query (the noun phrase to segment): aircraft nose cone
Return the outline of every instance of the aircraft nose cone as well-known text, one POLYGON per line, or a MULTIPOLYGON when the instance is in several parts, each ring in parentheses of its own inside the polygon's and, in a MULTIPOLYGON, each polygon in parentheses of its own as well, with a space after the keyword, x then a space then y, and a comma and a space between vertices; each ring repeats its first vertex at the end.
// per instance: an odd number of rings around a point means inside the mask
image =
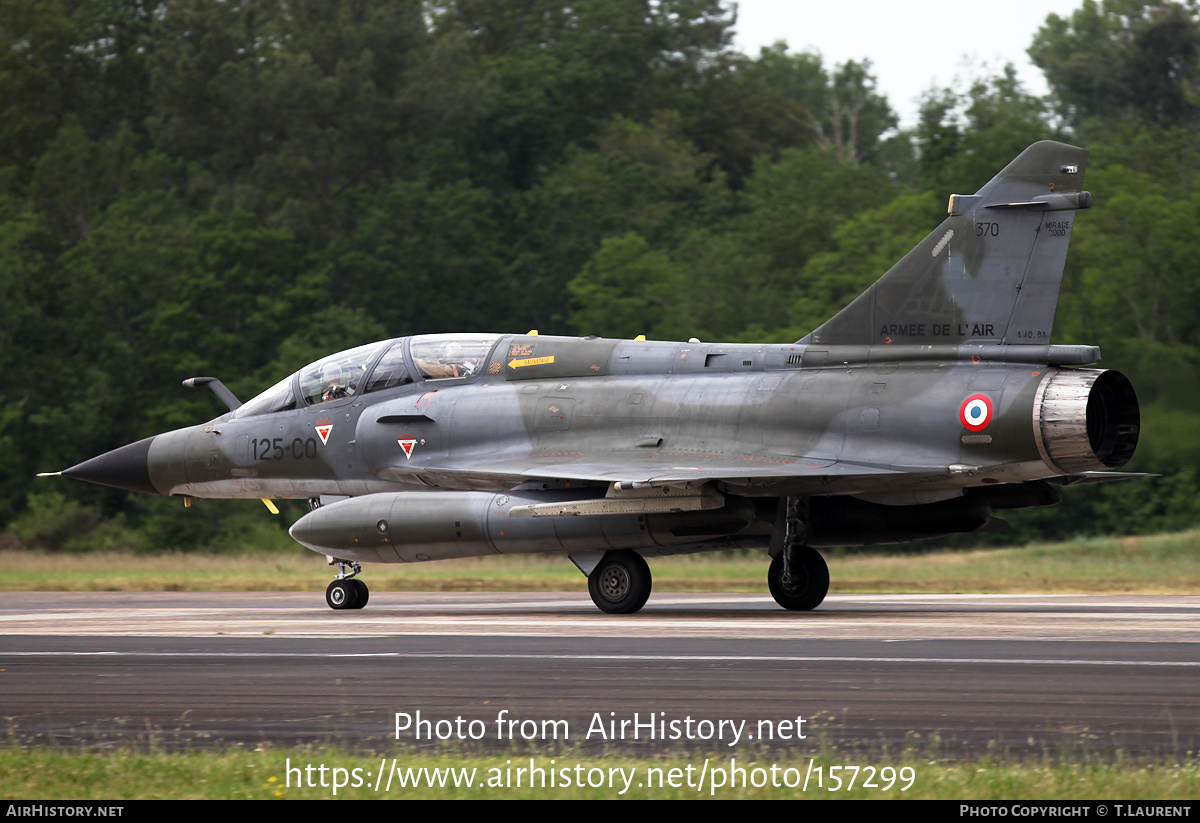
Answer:
POLYGON ((312 530, 309 525, 305 521, 306 515, 301 518, 289 528, 289 534, 293 539, 307 547, 314 545, 311 542, 312 530))
POLYGON ((63 471, 62 475, 76 479, 126 490, 155 494, 159 494, 150 477, 148 455, 154 437, 150 437, 105 453, 63 471))
POLYGON ((315 551, 321 551, 326 548, 330 548, 337 544, 332 539, 336 533, 336 529, 330 530, 330 517, 326 507, 322 507, 306 514, 293 524, 289 530, 290 536, 302 545, 315 551))

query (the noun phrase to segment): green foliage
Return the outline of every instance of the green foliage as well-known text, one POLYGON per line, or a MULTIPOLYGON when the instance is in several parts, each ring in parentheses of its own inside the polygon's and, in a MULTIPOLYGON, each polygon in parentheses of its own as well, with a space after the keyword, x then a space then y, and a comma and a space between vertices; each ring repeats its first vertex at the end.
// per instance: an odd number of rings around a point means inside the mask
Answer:
POLYGON ((634 232, 618 238, 608 238, 576 278, 569 283, 569 289, 577 309, 572 315, 572 324, 583 333, 593 333, 601 328, 606 336, 631 338, 641 333, 652 339, 680 339, 683 335, 680 318, 667 309, 680 303, 679 293, 683 284, 682 272, 664 252, 652 250, 644 239, 634 232))
MULTIPOLYGON (((634 232, 655 248, 670 249, 678 246, 689 231, 727 213, 731 199, 721 174, 712 170, 713 158, 698 151, 682 134, 678 116, 664 112, 646 126, 620 117, 609 122, 596 133, 592 149, 572 145, 561 162, 537 188, 522 197, 524 244, 512 268, 512 315, 526 318, 515 325, 541 327, 560 325, 567 313, 568 283, 594 257, 605 239, 634 232)), ((609 334, 605 326, 593 326, 590 333, 609 334)), ((670 303, 678 306, 681 294, 670 303)))
POLYGON ((731 188, 738 190, 752 174, 756 160, 761 156, 776 157, 783 148, 806 148, 814 145, 814 136, 810 130, 800 127, 804 112, 784 91, 769 81, 767 67, 761 62, 736 53, 721 53, 704 64, 701 76, 689 95, 673 104, 681 116, 684 133, 702 152, 713 157, 715 162, 710 168, 720 169, 727 177, 731 188))
POLYGON ((397 180, 381 191, 356 190, 353 194, 355 232, 329 246, 333 294, 321 299, 354 307, 372 318, 391 335, 445 330, 448 324, 467 330, 486 330, 498 301, 508 298, 495 274, 502 264, 498 210, 494 194, 463 179, 443 184, 422 180, 397 180))
POLYGON ((1184 178, 1159 178, 1116 165, 1090 172, 1090 184, 1102 193, 1095 206, 1078 220, 1062 298, 1063 339, 1101 344, 1108 360, 1132 376, 1144 401, 1158 399, 1188 405, 1200 395, 1194 376, 1200 366, 1200 284, 1193 274, 1194 251, 1200 243, 1200 170, 1184 172, 1184 178))
POLYGON ((101 67, 107 50, 89 50, 101 33, 102 4, 51 0, 44 3, 31 4, 20 0, 4 0, 0 5, 0 157, 26 168, 35 163, 67 117, 85 114, 98 88, 102 88, 101 67))
POLYGON ((1076 122, 1094 121, 1109 124, 1126 117, 1159 126, 1200 125, 1200 100, 1197 96, 1200 71, 1200 11, 1194 2, 1127 0, 1086 0, 1068 19, 1050 14, 1028 51, 1033 62, 1044 71, 1062 114, 1076 122))
POLYGON ((915 137, 920 150, 919 168, 920 186, 945 198, 950 193, 972 193, 988 181, 1001 168, 1033 142, 1057 137, 1046 102, 1028 94, 1017 80, 1015 70, 1009 63, 1000 75, 976 78, 965 93, 957 93, 949 89, 931 92, 924 97, 915 137))
POLYGON ((883 133, 898 126, 898 120, 886 99, 875 91, 875 79, 870 73, 870 61, 847 61, 830 72, 825 69, 821 55, 811 52, 788 54, 786 43, 780 42, 771 47, 762 49, 759 61, 767 85, 778 90, 797 105, 797 110, 789 115, 796 128, 807 133, 819 148, 832 150, 840 160, 851 162, 879 162, 883 133))
POLYGON ((806 334, 837 312, 867 288, 929 233, 930 227, 935 225, 940 205, 930 193, 900 195, 883 207, 865 211, 843 222, 833 233, 835 248, 810 257, 800 277, 806 288, 792 307, 791 316, 794 324, 785 337, 796 339, 806 334))
POLYGON ((901 134, 865 59, 835 65, 779 44, 753 57, 730 51, 734 8, 717 0, 603 0, 570 6, 551 0, 375 0, 221 3, 198 0, 118 0, 80 3, 0 1, 0 367, 10 390, 0 413, 0 522, 34 544, 63 552, 94 544, 130 551, 286 542, 281 522, 250 504, 207 505, 201 515, 169 501, 32 477, 163 430, 212 419, 222 408, 209 392, 180 389, 182 378, 213 373, 244 399, 327 353, 393 335, 450 330, 574 332, 687 339, 794 340, 842 307, 936 225, 949 192, 971 193, 1030 142, 1062 134, 1092 150, 1087 177, 1097 205, 1077 219, 1054 342, 1098 343, 1108 364, 1130 374, 1145 403, 1143 443, 1135 464, 1166 476, 1148 483, 1071 490, 1069 506, 1014 514, 1040 533, 1180 527, 1194 522, 1200 435, 1192 412, 1200 394, 1200 288, 1191 273, 1200 215, 1200 141, 1196 141, 1198 25, 1195 3, 1090 0, 1068 18, 1049 17, 1030 50, 1055 92, 1051 102, 1027 94, 1011 69, 928 95, 916 131, 901 134))
POLYGON ((24 513, 10 524, 10 529, 26 548, 61 550, 67 548, 76 550, 88 548, 82 537, 92 532, 100 523, 101 513, 97 507, 84 505, 57 492, 44 492, 29 495, 24 513))
POLYGON ((817 254, 832 249, 837 226, 858 212, 884 205, 897 193, 895 186, 881 170, 838 158, 834 150, 784 150, 777 161, 760 161, 740 198, 740 212, 725 222, 725 232, 711 240, 712 248, 704 248, 713 234, 693 234, 681 259, 706 258, 707 287, 702 298, 720 307, 720 317, 708 313, 700 327, 717 337, 738 337, 753 329, 753 334, 788 340, 794 323, 789 311, 798 297, 809 292, 810 284, 803 275, 804 266, 817 254))
POLYGON ((31 194, 35 208, 42 214, 48 228, 64 243, 71 244, 87 236, 93 220, 118 194, 139 154, 132 134, 123 123, 119 133, 109 140, 93 141, 88 138, 78 118, 72 113, 66 117, 63 124, 34 166, 31 194))
POLYGON ((287 534, 286 528, 307 510, 302 504, 291 501, 277 501, 281 516, 271 515, 259 500, 219 501, 195 500, 190 508, 185 508, 180 499, 139 495, 135 500, 131 515, 139 522, 138 540, 126 548, 135 552, 147 549, 155 553, 203 550, 234 553, 249 550, 281 549, 296 546, 287 534))
POLYGON ((461 32, 481 69, 489 76, 494 106, 480 133, 481 144, 504 157, 501 173, 505 182, 521 190, 534 186, 543 170, 555 163, 569 144, 586 142, 596 129, 615 115, 643 119, 657 111, 674 109, 699 76, 706 62, 728 44, 733 15, 716 0, 664 0, 655 4, 623 0, 565 5, 555 0, 446 0, 432 4, 438 31, 461 32))

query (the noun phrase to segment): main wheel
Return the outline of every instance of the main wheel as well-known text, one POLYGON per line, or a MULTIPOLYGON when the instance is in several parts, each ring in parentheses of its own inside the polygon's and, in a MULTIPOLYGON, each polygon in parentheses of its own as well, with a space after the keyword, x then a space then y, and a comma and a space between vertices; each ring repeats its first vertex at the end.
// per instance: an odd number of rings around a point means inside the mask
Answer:
POLYGON ((821 603, 828 591, 830 579, 827 565, 822 556, 813 549, 805 547, 794 551, 789 580, 784 580, 782 551, 773 558, 769 568, 768 581, 770 592, 778 604, 788 610, 812 610, 821 603))
POLYGON ((369 598, 369 590, 365 582, 357 578, 353 578, 348 581, 355 587, 358 594, 358 598, 354 608, 361 609, 367 605, 369 598))
POLYGON ((359 607, 359 590, 353 579, 341 579, 332 581, 326 590, 326 599, 329 607, 336 610, 351 609, 359 607))
POLYGON ((631 614, 641 609, 649 597, 652 586, 651 572, 644 559, 633 550, 608 551, 588 577, 589 592, 596 606, 604 612, 612 614, 631 614))

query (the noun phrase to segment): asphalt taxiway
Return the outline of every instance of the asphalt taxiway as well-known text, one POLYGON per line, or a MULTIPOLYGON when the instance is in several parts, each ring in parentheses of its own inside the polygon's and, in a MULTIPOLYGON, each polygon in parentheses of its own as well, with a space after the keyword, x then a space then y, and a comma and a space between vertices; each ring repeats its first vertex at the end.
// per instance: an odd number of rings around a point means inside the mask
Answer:
MULTIPOLYGON (((489 731, 471 746, 509 745, 495 735, 495 718, 568 721, 572 743, 611 747, 615 741, 583 737, 594 717, 718 720, 780 721, 804 717, 806 740, 767 740, 770 745, 921 745, 949 754, 988 747, 1027 752, 1062 750, 1194 753, 1200 745, 1200 597, 997 595, 832 595, 813 613, 786 613, 764 595, 656 594, 637 616, 608 616, 596 611, 585 594, 373 592, 366 610, 331 612, 319 593, 5 593, 0 600, 0 717, 10 738, 24 742, 104 747, 130 738, 180 748, 222 743, 328 743, 377 749, 394 745, 395 714, 420 712, 429 720, 480 720, 489 731)), ((737 747, 763 744, 742 738, 737 747)))

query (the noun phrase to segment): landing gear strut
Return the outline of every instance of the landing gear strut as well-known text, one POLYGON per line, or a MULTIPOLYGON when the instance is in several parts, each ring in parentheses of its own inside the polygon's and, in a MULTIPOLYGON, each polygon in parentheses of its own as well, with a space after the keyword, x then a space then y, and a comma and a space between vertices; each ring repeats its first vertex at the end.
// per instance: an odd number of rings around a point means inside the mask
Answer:
POLYGON ((629 550, 607 551, 588 577, 589 592, 596 606, 604 612, 612 614, 631 614, 641 609, 649 597, 652 586, 651 572, 644 559, 638 553, 629 550))
POLYGON ((812 610, 821 603, 828 591, 830 579, 827 564, 818 552, 804 544, 807 536, 807 526, 805 521, 803 501, 796 498, 788 498, 785 505, 782 541, 782 546, 772 559, 768 574, 768 583, 771 594, 778 604, 788 610, 812 610))
POLYGON ((329 565, 337 565, 339 569, 338 577, 327 587, 326 600, 329 607, 336 610, 351 609, 360 609, 367 605, 369 598, 369 590, 366 584, 354 576, 361 573, 361 567, 357 562, 328 557, 329 565))

